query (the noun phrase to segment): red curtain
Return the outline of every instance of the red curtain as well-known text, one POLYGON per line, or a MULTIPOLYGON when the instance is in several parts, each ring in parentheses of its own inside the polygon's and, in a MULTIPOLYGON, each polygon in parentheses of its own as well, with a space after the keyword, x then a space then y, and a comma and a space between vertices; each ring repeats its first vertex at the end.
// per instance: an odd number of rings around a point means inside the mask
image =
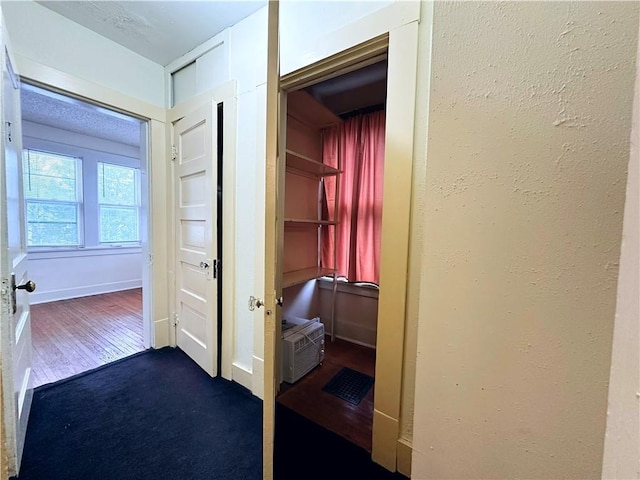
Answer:
POLYGON ((371 282, 379 285, 379 271, 385 132, 385 111, 379 111, 351 117, 338 126, 325 129, 323 133, 323 163, 341 168, 342 173, 339 177, 338 195, 335 199, 335 177, 325 177, 325 194, 326 218, 333 220, 334 204, 338 202, 338 226, 325 229, 323 240, 321 261, 322 265, 331 268, 334 264, 334 248, 336 255, 335 267, 339 276, 344 276, 351 282, 371 282), (336 244, 334 245, 332 228, 337 228, 336 244))

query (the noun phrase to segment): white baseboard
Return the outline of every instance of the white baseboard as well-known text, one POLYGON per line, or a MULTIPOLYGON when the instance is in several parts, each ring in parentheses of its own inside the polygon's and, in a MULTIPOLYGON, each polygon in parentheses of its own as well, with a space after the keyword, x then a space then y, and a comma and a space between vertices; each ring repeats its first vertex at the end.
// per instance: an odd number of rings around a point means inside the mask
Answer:
POLYGON ((367 347, 372 349, 376 349, 376 346, 354 339, 339 335, 335 335, 335 338, 346 341, 362 346, 367 347))
POLYGON ((399 438, 397 445, 397 469, 400 473, 408 478, 411 478, 412 450, 412 442, 403 438, 399 438))
POLYGON ((398 419, 396 419, 374 408, 373 419, 373 429, 372 460, 392 472, 396 471, 397 467, 397 455, 399 423, 398 419))
MULTIPOLYGON (((364 325, 348 321, 343 318, 337 318, 334 325, 335 331, 340 333, 336 333, 335 337, 353 343, 363 346, 376 349, 375 345, 377 333, 376 326, 364 325)), ((325 334, 330 336, 331 332, 330 324, 323 321, 325 324, 325 334)))
POLYGON ((254 356, 253 357, 253 362, 252 366, 253 370, 252 379, 252 393, 264 401, 264 359, 254 356))
POLYGON ((232 380, 246 388, 250 391, 252 391, 252 374, 249 370, 244 367, 240 366, 233 362, 232 369, 232 380))
POLYGON ((116 282, 65 289, 40 292, 36 291, 29 296, 30 304, 37 304, 82 297, 132 289, 142 287, 142 280, 139 279, 121 282, 116 282))
POLYGON ((170 345, 169 338, 169 321, 168 317, 163 319, 155 320, 154 323, 154 329, 153 348, 157 349, 162 348, 170 345))

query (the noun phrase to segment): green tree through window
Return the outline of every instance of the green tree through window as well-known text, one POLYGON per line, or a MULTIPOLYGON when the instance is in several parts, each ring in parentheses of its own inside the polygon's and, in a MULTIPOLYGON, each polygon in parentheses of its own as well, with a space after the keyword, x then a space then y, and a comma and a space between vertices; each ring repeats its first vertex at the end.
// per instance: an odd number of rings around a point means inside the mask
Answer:
POLYGON ((139 209, 140 205, 139 184, 139 173, 138 169, 105 163, 98 163, 98 190, 100 243, 122 243, 139 242, 139 209))
POLYGON ((88 240, 90 247, 140 243, 140 212, 141 207, 140 169, 103 162, 92 163, 88 160, 83 174, 83 158, 29 149, 25 149, 23 155, 23 179, 28 247, 83 248, 88 240))
POLYGON ((80 159, 72 157, 31 150, 25 150, 23 156, 23 179, 26 208, 27 236, 28 246, 76 246, 81 244, 79 224, 78 220, 81 201, 78 182, 80 165, 80 159))

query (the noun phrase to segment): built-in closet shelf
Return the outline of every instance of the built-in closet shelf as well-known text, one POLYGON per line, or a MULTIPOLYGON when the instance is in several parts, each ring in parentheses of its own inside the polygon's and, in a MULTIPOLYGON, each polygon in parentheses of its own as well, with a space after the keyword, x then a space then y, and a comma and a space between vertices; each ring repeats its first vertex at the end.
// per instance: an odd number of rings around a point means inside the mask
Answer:
POLYGON ((334 269, 315 267, 283 273, 283 281, 282 288, 286 288, 292 286, 306 282, 313 279, 325 276, 332 276, 336 273, 334 269))
POLYGON ((326 226, 337 225, 337 221, 332 221, 318 220, 308 219, 284 218, 285 227, 290 226, 326 226))
POLYGON ((320 176, 330 176, 340 174, 339 170, 333 167, 324 164, 294 151, 287 149, 286 152, 286 166, 292 168, 320 176))

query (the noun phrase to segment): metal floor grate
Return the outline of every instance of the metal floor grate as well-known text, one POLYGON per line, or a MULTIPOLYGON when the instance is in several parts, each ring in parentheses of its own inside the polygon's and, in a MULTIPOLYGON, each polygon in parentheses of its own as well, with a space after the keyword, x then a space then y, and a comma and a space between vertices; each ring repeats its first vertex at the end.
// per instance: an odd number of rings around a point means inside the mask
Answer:
POLYGON ((344 367, 321 389, 326 392, 334 395, 354 405, 358 405, 368 392, 374 383, 374 378, 370 376, 349 368, 344 367))

